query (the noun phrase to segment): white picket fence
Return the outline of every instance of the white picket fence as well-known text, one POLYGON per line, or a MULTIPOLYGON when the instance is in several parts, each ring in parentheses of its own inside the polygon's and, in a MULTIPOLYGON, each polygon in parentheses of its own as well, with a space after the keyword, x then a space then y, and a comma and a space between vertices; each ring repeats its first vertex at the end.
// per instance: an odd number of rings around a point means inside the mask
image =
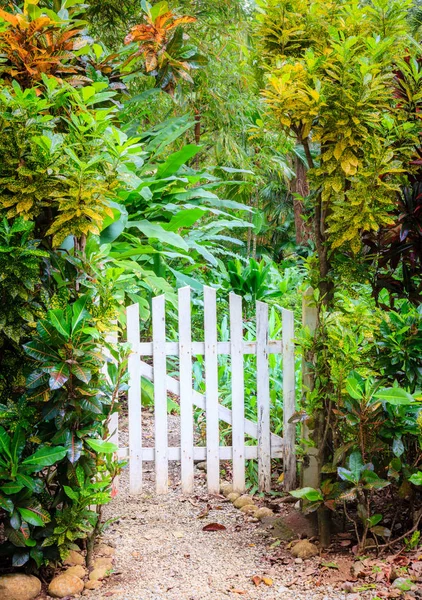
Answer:
POLYGON ((194 461, 207 461, 207 490, 211 495, 220 491, 220 460, 233 460, 233 489, 241 493, 245 490, 245 459, 257 459, 260 491, 269 491, 271 484, 271 458, 283 458, 285 490, 294 489, 296 480, 295 425, 288 421, 295 411, 294 317, 291 311, 282 309, 282 340, 269 340, 268 304, 256 302, 256 341, 243 341, 242 297, 230 293, 230 342, 217 342, 217 325, 216 292, 214 288, 204 286, 204 342, 191 341, 191 288, 185 287, 178 290, 179 342, 166 342, 165 296, 154 297, 152 303, 153 342, 140 342, 139 305, 135 304, 127 308, 127 338, 133 348, 129 358, 129 449, 120 448, 120 456, 129 455, 130 489, 131 494, 141 494, 143 461, 155 461, 156 493, 166 493, 168 489, 168 461, 181 461, 181 482, 183 493, 192 494, 194 487, 194 461), (283 391, 284 425, 283 438, 270 432, 270 417, 269 354, 283 354, 283 391), (155 447, 142 447, 141 376, 154 383, 154 399, 155 447), (243 358, 244 354, 256 354, 257 398, 258 422, 245 419, 244 394, 244 371, 243 358), (231 355, 231 384, 232 410, 219 403, 218 374, 218 354, 231 355), (180 396, 180 447, 168 447, 167 392, 180 396), (205 359, 205 383, 206 391, 204 395, 193 389, 192 374, 192 357, 202 355, 205 359), (194 446, 194 406, 204 410, 206 421, 206 446, 194 446), (219 420, 232 425, 232 446, 220 446, 219 420), (179 380, 167 375, 167 356, 179 356, 179 380), (245 435, 258 441, 256 446, 245 445, 245 435), (143 361, 141 357, 153 357, 153 366, 143 361))

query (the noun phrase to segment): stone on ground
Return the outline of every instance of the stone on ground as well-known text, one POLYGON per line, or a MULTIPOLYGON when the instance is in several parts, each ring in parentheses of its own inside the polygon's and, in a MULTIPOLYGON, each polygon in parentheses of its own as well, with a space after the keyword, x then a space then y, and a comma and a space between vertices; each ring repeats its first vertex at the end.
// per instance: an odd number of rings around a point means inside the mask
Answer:
POLYGON ((316 545, 306 540, 301 540, 292 548, 291 552, 293 556, 302 559, 306 559, 318 555, 319 551, 316 545))
POLYGON ((205 460, 204 462, 200 462, 196 464, 196 467, 197 469, 202 471, 207 472, 207 463, 205 460))
POLYGON ((240 508, 240 511, 245 514, 255 514, 258 509, 258 508, 256 505, 252 504, 246 504, 240 508))
POLYGON ((84 584, 85 589, 90 590, 94 590, 98 589, 102 586, 102 582, 98 580, 95 581, 89 580, 84 584))
POLYGON ((272 517, 274 513, 273 512, 272 510, 266 507, 262 507, 257 510, 255 514, 255 517, 261 520, 261 519, 269 517, 272 517))
POLYGON ((82 592, 84 588, 84 584, 82 580, 74 575, 69 575, 66 573, 62 573, 53 579, 48 587, 48 591, 49 595, 55 598, 64 598, 68 596, 73 596, 82 592))
POLYGON ((242 495, 236 500, 233 503, 235 507, 240 509, 244 506, 249 505, 253 505, 254 503, 253 499, 250 496, 246 495, 242 495))
POLYGON ((77 566, 72 566, 66 569, 65 573, 69 575, 73 575, 82 579, 86 576, 86 571, 84 567, 80 565, 75 565, 77 566))
POLYGON ((111 558, 107 557, 101 557, 94 559, 94 560, 92 565, 94 569, 101 568, 105 568, 108 570, 112 569, 113 565, 113 562, 111 558))
POLYGON ((102 556, 106 556, 110 557, 115 555, 115 548, 108 545, 102 544, 95 549, 95 554, 102 556))
POLYGON ((83 566, 84 564, 85 566, 85 560, 83 556, 79 553, 73 550, 72 549, 69 553, 69 554, 65 560, 64 561, 64 565, 74 566, 79 565, 83 566))
POLYGON ((89 580, 94 581, 98 581, 103 579, 107 577, 108 572, 110 569, 106 566, 102 566, 100 567, 94 568, 94 570, 90 572, 89 576, 89 580))
POLYGON ((240 496, 240 494, 236 492, 233 492, 227 495, 227 500, 228 500, 233 503, 234 503, 235 499, 236 501, 240 496))
POLYGON ((7 574, 0 577, 0 596, 1 600, 32 600, 40 594, 41 590, 41 581, 35 576, 17 573, 15 574, 7 574))
POLYGON ((312 518, 297 512, 293 512, 284 517, 265 517, 261 520, 265 526, 271 528, 271 536, 286 541, 290 541, 301 537, 305 537, 309 538, 317 535, 317 528, 312 518))
POLYGON ((220 493, 227 497, 229 494, 233 493, 233 485, 227 482, 223 482, 220 486, 220 493))

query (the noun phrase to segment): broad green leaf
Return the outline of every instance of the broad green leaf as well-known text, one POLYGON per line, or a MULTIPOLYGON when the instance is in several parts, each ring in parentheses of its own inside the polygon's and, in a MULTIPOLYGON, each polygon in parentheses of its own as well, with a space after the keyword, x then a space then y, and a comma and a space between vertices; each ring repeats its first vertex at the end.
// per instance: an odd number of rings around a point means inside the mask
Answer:
POLYGON ((79 380, 87 384, 90 382, 92 375, 90 370, 78 364, 73 364, 71 367, 71 373, 76 376, 79 380))
POLYGON ((56 446, 52 447, 47 447, 41 448, 34 453, 34 454, 27 458, 22 462, 22 465, 29 467, 31 467, 32 472, 36 472, 40 470, 45 467, 50 466, 63 459, 66 455, 67 449, 60 446, 56 446))
POLYGON ((418 472, 413 474, 409 479, 409 481, 415 485, 420 486, 422 486, 422 471, 418 471, 418 472))
POLYGON ((323 497, 320 491, 310 487, 304 487, 304 488, 290 492, 291 495, 295 497, 300 499, 304 498, 312 502, 323 501, 323 497))
POLYGON ((106 440, 88 438, 86 441, 89 446, 98 453, 112 454, 113 453, 118 452, 118 446, 110 442, 104 441, 106 440))
POLYGON ((8 495, 12 495, 17 493, 23 489, 24 485, 15 481, 10 481, 0 487, 0 489, 4 494, 8 495))
POLYGON ((357 379, 353 377, 348 377, 346 383, 346 388, 347 392, 350 396, 356 400, 361 400, 363 396, 363 393, 361 388, 357 379))
POLYGON ((27 551, 18 551, 13 554, 12 559, 12 566, 18 568, 24 566, 28 561, 30 557, 30 553, 27 551))
POLYGON ((13 501, 2 494, 0 494, 0 508, 1 508, 7 512, 13 513, 14 506, 13 501))
POLYGON ((18 510, 23 520, 32 525, 42 527, 51 520, 50 515, 45 511, 40 508, 24 508, 18 507, 18 510))
POLYGON ((173 232, 165 230, 160 224, 150 222, 146 220, 140 221, 128 221, 128 228, 136 227, 138 229, 149 239, 156 239, 164 243, 188 251, 188 246, 181 236, 173 232))
POLYGON ((400 388, 385 388, 378 391, 374 394, 374 397, 393 405, 409 405, 414 404, 414 400, 413 396, 404 390, 400 388))
POLYGON ((350 455, 349 460, 349 468, 352 473, 354 477, 356 482, 359 481, 360 477, 362 471, 364 466, 362 461, 362 457, 360 453, 361 452, 354 452, 350 455))
POLYGON ((177 214, 172 217, 170 221, 165 227, 167 231, 177 231, 178 229, 191 227, 195 223, 204 215, 204 210, 200 208, 193 208, 193 209, 180 210, 177 214))
POLYGON ((161 179, 169 177, 177 173, 181 166, 185 164, 198 153, 202 149, 198 146, 189 144, 184 146, 181 150, 170 155, 168 159, 161 165, 158 168, 156 176, 161 179))
POLYGON ((49 371, 50 376, 49 380, 49 384, 50 390, 56 390, 62 388, 68 380, 70 375, 69 366, 65 363, 59 363, 49 371))
POLYGON ((51 323, 60 334, 67 340, 69 339, 70 335, 70 324, 67 320, 65 311, 59 309, 56 309, 48 311, 47 316, 51 323))
POLYGON ((59 361, 60 359, 54 350, 45 344, 41 344, 37 342, 29 342, 23 346, 26 353, 33 358, 43 363, 53 360, 55 362, 59 361))
POLYGON ((86 309, 87 304, 89 300, 89 296, 86 294, 77 299, 77 301, 73 303, 72 308, 72 332, 74 332, 78 326, 80 322, 90 317, 89 313, 86 309))
POLYGON ((0 426, 0 453, 4 455, 7 455, 11 460, 12 456, 10 449, 10 438, 4 428, 0 426))

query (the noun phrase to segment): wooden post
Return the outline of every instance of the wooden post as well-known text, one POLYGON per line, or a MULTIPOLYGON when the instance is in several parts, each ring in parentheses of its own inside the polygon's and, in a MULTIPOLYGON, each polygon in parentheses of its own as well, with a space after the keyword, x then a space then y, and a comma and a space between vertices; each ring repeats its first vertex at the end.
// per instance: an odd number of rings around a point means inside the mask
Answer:
POLYGON ((168 433, 167 410, 166 364, 166 341, 165 318, 165 295, 158 296, 152 299, 153 349, 154 373, 154 398, 155 420, 155 460, 156 488, 157 494, 163 494, 168 492, 168 433))
MULTIPOLYGON (((305 454, 301 476, 301 487, 307 487, 318 488, 319 484, 319 471, 317 455, 319 449, 306 445, 305 454)), ((308 328, 312 335, 316 330, 318 319, 318 310, 313 301, 313 290, 310 286, 305 292, 303 296, 302 307, 302 322, 303 328, 308 328)), ((307 363, 306 356, 303 357, 302 370, 303 394, 312 389, 313 385, 312 375, 309 370, 307 363)), ((302 427, 302 436, 304 440, 310 440, 310 430, 305 422, 302 427)))
POLYGON ((208 494, 219 494, 220 484, 219 461, 219 418, 218 414, 219 408, 218 383, 217 335, 216 304, 216 290, 210 287, 204 286, 204 327, 205 349, 205 370, 206 400, 206 434, 207 456, 207 474, 208 494))
POLYGON ((141 402, 141 370, 139 349, 140 339, 139 314, 139 305, 135 304, 127 307, 127 340, 131 345, 132 349, 128 359, 129 380, 128 401, 129 427, 129 488, 130 494, 140 494, 142 490, 142 425, 141 402))
POLYGON ((270 413, 269 376, 268 355, 268 304, 258 301, 256 304, 256 346, 257 392, 258 424, 258 481, 259 491, 264 492, 269 492, 271 488, 271 456, 270 413))
POLYGON ((296 485, 296 458, 295 454, 296 426, 294 423, 290 423, 289 420, 295 413, 295 361, 294 338, 294 314, 291 310, 282 309, 282 316, 283 361, 283 424, 284 456, 283 460, 284 468, 284 490, 289 491, 295 489, 296 485))
POLYGON ((180 413, 181 435, 181 470, 182 492, 185 494, 192 494, 194 486, 194 473, 193 450, 194 445, 193 430, 192 378, 192 355, 191 332, 191 290, 189 286, 178 289, 178 296, 179 338, 179 353, 180 361, 179 365, 180 377, 180 413))
POLYGON ((230 293, 230 328, 231 350, 231 376, 232 398, 232 437, 233 459, 233 492, 242 493, 245 491, 245 439, 244 420, 245 416, 244 407, 244 371, 243 348, 243 330, 242 307, 242 298, 234 293, 230 293))

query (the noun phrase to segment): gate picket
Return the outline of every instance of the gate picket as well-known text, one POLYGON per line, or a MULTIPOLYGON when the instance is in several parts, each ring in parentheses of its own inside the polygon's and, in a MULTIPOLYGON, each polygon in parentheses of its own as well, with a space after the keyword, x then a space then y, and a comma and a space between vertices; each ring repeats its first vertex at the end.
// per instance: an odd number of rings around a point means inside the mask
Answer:
POLYGON ((235 294, 231 293, 229 298, 230 306, 230 327, 231 349, 231 375, 232 397, 232 435, 233 457, 233 491, 240 493, 245 492, 245 433, 244 420, 245 416, 244 405, 244 374, 243 339, 242 298, 235 294))
POLYGON ((167 493, 168 489, 168 433, 167 410, 166 367, 166 353, 165 344, 166 340, 165 321, 165 296, 163 295, 152 299, 153 350, 153 357, 156 373, 160 373, 160 376, 154 379, 154 397, 155 419, 155 457, 156 489, 157 493, 167 493))
POLYGON ((282 309, 282 316, 283 359, 283 427, 284 449, 283 463, 284 477, 284 491, 290 491, 296 488, 296 466, 295 447, 296 425, 289 422, 290 416, 295 413, 295 365, 294 342, 294 314, 291 310, 282 309))
POLYGON ((216 290, 210 287, 204 286, 204 328, 205 350, 205 375, 206 397, 206 435, 207 457, 207 477, 208 493, 213 494, 219 493, 220 485, 219 460, 219 436, 218 397, 218 375, 217 342, 216 299, 216 290))
POLYGON ((257 301, 256 304, 256 311, 257 377, 257 397, 258 419, 258 481, 259 491, 264 492, 269 492, 271 488, 271 455, 270 432, 270 406, 269 385, 268 348, 268 304, 257 301))
POLYGON ((139 307, 138 303, 127 307, 127 340, 131 344, 132 350, 128 359, 129 381, 128 399, 129 421, 129 457, 130 461, 129 488, 131 494, 140 494, 142 490, 142 425, 141 402, 141 365, 140 356, 138 350, 140 342, 139 307))
POLYGON ((179 365, 180 375, 180 406, 181 428, 181 474, 182 490, 184 494, 193 494, 194 474, 193 449, 194 445, 193 432, 193 413, 192 390, 192 355, 191 332, 191 293, 190 286, 178 289, 179 340, 179 353, 180 361, 179 365))

